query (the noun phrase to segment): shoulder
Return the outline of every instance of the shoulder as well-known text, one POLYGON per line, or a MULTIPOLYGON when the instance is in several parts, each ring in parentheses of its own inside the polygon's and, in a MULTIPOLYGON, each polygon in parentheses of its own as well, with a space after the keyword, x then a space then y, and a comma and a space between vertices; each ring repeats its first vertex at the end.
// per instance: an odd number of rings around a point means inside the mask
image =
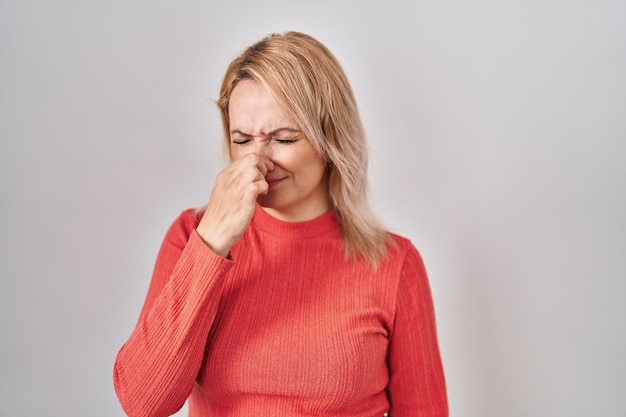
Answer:
POLYGON ((396 245, 389 250, 389 265, 392 265, 393 286, 391 292, 394 302, 393 307, 394 315, 400 311, 415 311, 419 306, 428 304, 431 297, 430 292, 429 278, 422 257, 420 253, 411 240, 405 237, 390 233, 392 240, 396 245))
POLYGON ((409 238, 393 233, 389 232, 390 240, 386 262, 388 265, 392 266, 392 270, 396 272, 400 280, 422 280, 426 279, 427 274, 421 254, 413 243, 409 238))
POLYGON ((387 231, 387 233, 390 237, 393 243, 399 248, 406 248, 410 246, 413 246, 411 240, 406 237, 400 235, 392 232, 387 231))
POLYGON ((421 259, 419 252, 413 243, 409 238, 391 232, 387 232, 390 237, 389 252, 389 256, 394 257, 406 258, 407 256, 415 258, 416 257, 421 259))
POLYGON ((174 221, 172 225, 181 228, 187 231, 191 231, 195 229, 198 225, 202 217, 203 213, 202 209, 194 208, 188 208, 182 211, 174 221))
POLYGON ((197 227, 203 214, 203 210, 196 208, 188 208, 181 211, 171 224, 166 234, 165 240, 175 244, 178 246, 186 244, 191 234, 197 227))

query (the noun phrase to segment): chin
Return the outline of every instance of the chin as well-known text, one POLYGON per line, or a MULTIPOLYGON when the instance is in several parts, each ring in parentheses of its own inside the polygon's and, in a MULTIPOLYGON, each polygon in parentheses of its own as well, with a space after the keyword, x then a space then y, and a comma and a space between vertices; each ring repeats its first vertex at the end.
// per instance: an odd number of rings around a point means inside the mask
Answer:
POLYGON ((261 195, 256 199, 258 204, 265 209, 271 210, 273 216, 285 219, 283 217, 289 210, 289 204, 273 195, 271 194, 261 195))
POLYGON ((280 205, 275 197, 269 193, 264 195, 259 195, 257 198, 257 203, 261 206, 265 208, 279 209, 280 205))

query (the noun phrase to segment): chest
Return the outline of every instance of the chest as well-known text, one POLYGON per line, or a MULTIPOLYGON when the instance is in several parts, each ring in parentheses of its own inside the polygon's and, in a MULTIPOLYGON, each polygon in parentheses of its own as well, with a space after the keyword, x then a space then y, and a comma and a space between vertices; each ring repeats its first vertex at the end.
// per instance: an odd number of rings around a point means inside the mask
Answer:
POLYGON ((288 252, 280 259, 258 258, 242 262, 234 268, 225 286, 218 313, 209 335, 201 381, 213 395, 228 397, 235 393, 246 394, 255 393, 317 400, 322 398, 330 404, 351 404, 382 391, 388 382, 386 356, 393 308, 386 296, 388 283, 344 261, 342 257, 324 256, 320 253, 294 259, 288 252))

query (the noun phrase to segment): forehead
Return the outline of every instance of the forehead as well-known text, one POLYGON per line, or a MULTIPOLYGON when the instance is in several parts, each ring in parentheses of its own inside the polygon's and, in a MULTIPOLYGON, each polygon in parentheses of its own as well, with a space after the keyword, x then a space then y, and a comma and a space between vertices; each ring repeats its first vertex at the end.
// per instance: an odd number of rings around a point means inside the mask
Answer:
POLYGON ((230 130, 240 130, 250 134, 255 133, 266 132, 283 127, 297 128, 296 124, 290 116, 277 102, 274 98, 262 85, 257 82, 245 79, 239 82, 233 89, 229 102, 229 108, 230 130))

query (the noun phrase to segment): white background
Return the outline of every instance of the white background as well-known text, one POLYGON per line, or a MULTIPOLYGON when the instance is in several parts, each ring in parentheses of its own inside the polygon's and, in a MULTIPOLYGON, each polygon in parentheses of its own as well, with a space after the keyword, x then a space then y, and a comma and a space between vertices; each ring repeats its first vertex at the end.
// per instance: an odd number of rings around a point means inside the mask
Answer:
POLYGON ((193 1, 0 1, 0 173, 1 177, 0 416, 123 416, 111 384, 115 354, 132 330, 146 291, 156 253, 166 229, 181 210, 206 203, 215 176, 223 166, 218 115, 213 103, 226 65, 247 45, 270 33, 297 29, 317 37, 334 52, 351 78, 371 145, 371 201, 387 227, 412 239, 423 255, 431 280, 452 416, 466 417, 626 417, 626 271, 626 2, 622 0, 566 1, 358 1, 320 0, 303 4, 278 0, 225 2, 193 1))

